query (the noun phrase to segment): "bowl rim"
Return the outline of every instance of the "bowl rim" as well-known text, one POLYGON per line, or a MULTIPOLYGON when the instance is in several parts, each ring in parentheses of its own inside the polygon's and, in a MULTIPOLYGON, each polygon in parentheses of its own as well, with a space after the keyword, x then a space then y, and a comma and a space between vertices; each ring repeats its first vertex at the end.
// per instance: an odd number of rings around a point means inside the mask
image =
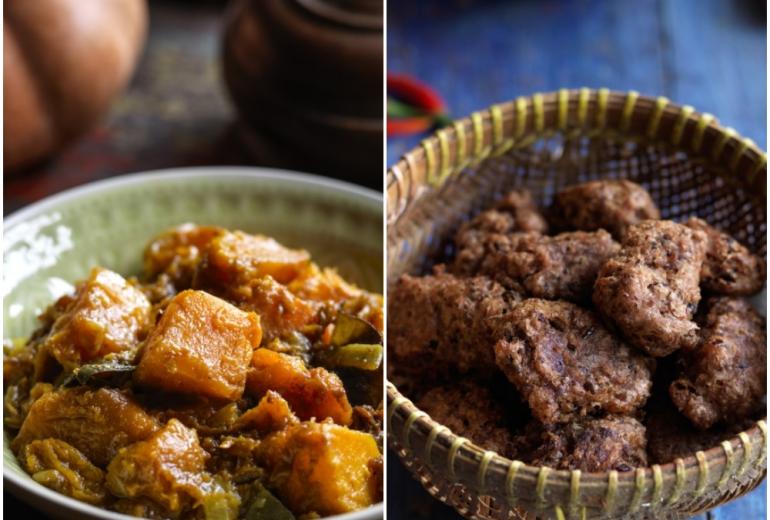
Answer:
POLYGON ((3 230, 9 229, 34 214, 49 209, 54 206, 82 196, 106 190, 123 188, 139 184, 150 184, 158 182, 210 177, 215 171, 218 178, 224 180, 239 180, 250 179, 271 180, 296 184, 305 184, 313 187, 342 192, 350 195, 364 198, 371 202, 383 202, 383 195, 375 190, 336 179, 286 169, 240 166, 193 166, 186 167, 159 169, 119 175, 75 186, 48 196, 16 210, 3 218, 3 230))
MULTIPOLYGON (((4 218, 3 227, 4 232, 33 216, 50 210, 60 204, 103 191, 133 186, 210 177, 214 175, 223 182, 238 180, 269 181, 303 185, 312 188, 344 193, 349 196, 364 199, 368 202, 382 204, 383 195, 372 189, 331 178, 286 169, 242 166, 194 166, 151 170, 119 175, 79 185, 51 195, 18 209, 4 218)), ((54 491, 34 481, 27 475, 22 476, 9 471, 4 460, 3 469, 3 480, 13 495, 39 511, 39 507, 30 500, 35 495, 44 501, 68 511, 81 514, 88 518, 100 518, 106 520, 131 520, 136 518, 82 502, 54 491)), ((381 502, 360 510, 323 518, 331 520, 363 520, 383 517, 384 506, 381 502)))

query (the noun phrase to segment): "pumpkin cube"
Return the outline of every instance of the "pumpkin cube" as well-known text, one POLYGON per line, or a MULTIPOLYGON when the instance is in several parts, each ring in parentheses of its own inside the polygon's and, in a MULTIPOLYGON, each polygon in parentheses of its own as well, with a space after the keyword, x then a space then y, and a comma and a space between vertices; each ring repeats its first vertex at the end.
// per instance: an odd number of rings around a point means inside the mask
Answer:
POLYGON ((383 328, 382 296, 361 289, 346 281, 333 269, 327 268, 321 269, 312 263, 308 268, 304 269, 287 287, 297 297, 310 302, 321 302, 332 301, 342 303, 340 308, 343 312, 357 316, 369 322, 381 332, 383 328))
POLYGON ((88 279, 82 282, 64 314, 57 319, 44 345, 44 349, 58 361, 66 369, 71 370, 86 362, 101 358, 110 353, 125 352, 130 354, 135 350, 151 323, 151 304, 141 291, 129 283, 118 274, 103 268, 94 268, 88 279))
POLYGON ((152 279, 162 273, 167 273, 177 287, 189 286, 196 268, 210 242, 225 230, 215 226, 199 226, 188 223, 166 231, 159 235, 150 242, 144 252, 144 266, 145 274, 148 278, 152 279))
POLYGON ((278 283, 271 277, 267 276, 254 281, 250 285, 251 295, 241 303, 242 308, 251 310, 259 314, 265 341, 269 341, 275 338, 286 337, 294 331, 300 330, 304 327, 316 321, 316 310, 308 303, 292 294, 285 286, 278 283))
POLYGON ((307 300, 320 301, 330 300, 339 302, 359 296, 363 291, 354 285, 347 282, 339 275, 335 269, 329 268, 320 269, 317 265, 313 264, 301 272, 288 286, 291 291, 300 297, 307 300))
POLYGON ((81 452, 94 464, 103 468, 122 447, 147 438, 159 428, 157 422, 129 397, 118 390, 103 388, 96 390, 80 387, 45 393, 32 405, 12 446, 17 452, 34 440, 50 438, 60 439, 81 452))
POLYGON ((239 231, 223 233, 211 241, 202 266, 198 282, 203 288, 212 287, 220 291, 230 291, 232 287, 243 286, 254 280, 268 275, 281 284, 286 284, 295 278, 311 262, 308 251, 288 249, 273 239, 262 235, 251 235, 239 231))
POLYGON ((162 317, 147 339, 134 378, 139 385, 171 392, 185 393, 225 400, 237 400, 243 393, 250 360, 254 349, 258 347, 261 340, 261 330, 259 318, 256 314, 243 311, 223 300, 201 291, 187 290, 176 295, 168 305, 162 317))
POLYGON ((242 414, 238 419, 235 425, 235 430, 255 430, 261 433, 269 433, 281 430, 291 424, 297 423, 298 419, 291 410, 286 400, 277 393, 271 390, 262 397, 257 406, 253 407, 242 414))
POLYGON ((171 419, 164 428, 158 431, 146 441, 138 442, 121 450, 107 467, 106 484, 111 493, 121 498, 132 498, 145 497, 161 505, 172 515, 177 514, 188 505, 192 504, 203 495, 203 484, 211 479, 203 470, 208 455, 201 447, 195 430, 184 426, 179 420, 171 419))
POLYGON ((308 369, 299 357, 272 351, 264 347, 254 351, 247 380, 247 389, 249 393, 258 396, 264 395, 270 390, 277 392, 288 402, 293 412, 302 420, 330 418, 338 424, 349 425, 352 420, 352 411, 343 384, 337 375, 322 368, 308 369))
POLYGON ((268 484, 294 513, 299 515, 314 512, 325 516, 353 511, 371 505, 377 498, 377 477, 372 470, 373 464, 380 456, 375 439, 369 434, 330 423, 304 422, 287 428, 266 438, 259 448, 258 457, 268 470, 268 484))

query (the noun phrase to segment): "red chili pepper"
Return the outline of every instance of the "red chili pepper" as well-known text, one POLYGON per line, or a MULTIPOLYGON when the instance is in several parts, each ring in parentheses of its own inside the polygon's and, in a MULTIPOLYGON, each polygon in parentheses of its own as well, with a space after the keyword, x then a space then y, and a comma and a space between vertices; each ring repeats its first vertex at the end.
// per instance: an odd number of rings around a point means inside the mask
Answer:
POLYGON ((411 135, 428 131, 433 125, 433 119, 428 117, 414 117, 410 118, 388 119, 387 126, 387 136, 411 135))
POLYGON ((446 113, 446 105, 442 98, 429 86, 408 76, 402 75, 388 74, 388 125, 387 132, 389 136, 408 135, 426 132, 434 126, 446 124, 448 117, 446 113))
POLYGON ((432 114, 442 113, 446 111, 446 104, 439 94, 429 86, 420 81, 405 75, 395 74, 388 74, 387 81, 387 86, 388 94, 408 104, 432 114))

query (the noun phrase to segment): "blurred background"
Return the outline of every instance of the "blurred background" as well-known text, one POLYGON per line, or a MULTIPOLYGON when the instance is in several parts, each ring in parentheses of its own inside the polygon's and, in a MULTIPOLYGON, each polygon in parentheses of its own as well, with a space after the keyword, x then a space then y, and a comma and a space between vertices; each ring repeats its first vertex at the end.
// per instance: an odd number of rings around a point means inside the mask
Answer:
MULTIPOLYGON (((761 0, 508 0, 389 0, 387 33, 388 73, 410 76, 427 84, 443 98, 450 116, 458 118, 518 96, 563 88, 604 87, 616 90, 636 90, 643 94, 668 96, 675 103, 692 105, 697 111, 708 112, 765 148, 766 132, 766 3, 761 0)), ((410 149, 424 136, 388 135, 388 165, 393 164, 410 149)))
POLYGON ((62 189, 111 176, 158 168, 207 165, 258 165, 294 169, 338 178, 382 190, 382 67, 382 0, 42 0, 28 1, 12 0, 4 3, 4 197, 6 214, 62 189))
MULTIPOLYGON (((676 103, 692 105, 698 111, 708 112, 766 149, 767 127, 766 2, 758 0, 465 0, 387 0, 387 63, 390 87, 387 161, 390 166, 427 135, 424 122, 406 117, 414 108, 436 115, 436 123, 464 116, 493 104, 540 91, 586 87, 639 91, 643 94, 667 97, 676 103), (398 124, 391 120, 390 115, 399 115, 398 124), (403 100, 413 101, 404 107, 403 100)), ((432 499, 409 475, 395 456, 388 456, 388 516, 393 519, 460 519, 453 510, 432 499)), ((766 517, 766 482, 751 494, 696 519, 757 519, 766 517)))

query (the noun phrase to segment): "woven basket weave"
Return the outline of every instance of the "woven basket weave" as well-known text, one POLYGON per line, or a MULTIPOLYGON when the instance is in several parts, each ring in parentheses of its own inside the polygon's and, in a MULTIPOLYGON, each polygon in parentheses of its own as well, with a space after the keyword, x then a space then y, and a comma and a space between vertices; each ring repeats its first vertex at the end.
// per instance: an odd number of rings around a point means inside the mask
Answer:
MULTIPOLYGON (((538 94, 495 106, 457 122, 424 141, 387 172, 388 280, 390 285, 403 273, 420 273, 451 251, 450 238, 461 223, 513 188, 527 188, 541 207, 549 205, 555 192, 568 185, 599 178, 628 178, 646 187, 660 208, 663 218, 679 220, 695 214, 734 236, 763 258, 766 253, 766 155, 754 143, 719 125, 712 115, 696 113, 692 107, 674 105, 664 98, 648 98, 638 94, 584 89, 538 94)), ((476 519, 591 518, 683 518, 715 507, 756 487, 766 474, 767 428, 765 420, 718 446, 669 463, 627 472, 584 473, 529 466, 483 449, 443 427, 413 405, 392 383, 387 384, 388 443, 423 486, 436 498, 454 507, 463 516, 476 519)))

